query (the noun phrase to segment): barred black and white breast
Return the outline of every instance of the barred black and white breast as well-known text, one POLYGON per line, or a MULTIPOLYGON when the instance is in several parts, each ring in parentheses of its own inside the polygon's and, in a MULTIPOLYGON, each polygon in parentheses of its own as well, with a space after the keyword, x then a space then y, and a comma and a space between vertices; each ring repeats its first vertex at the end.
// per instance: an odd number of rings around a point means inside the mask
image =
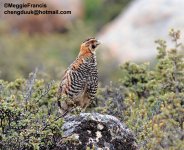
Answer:
POLYGON ((79 106, 84 109, 89 105, 94 98, 97 90, 98 84, 98 75, 97 66, 96 55, 95 51, 99 44, 99 42, 94 38, 90 38, 83 42, 81 45, 79 54, 75 61, 71 64, 65 72, 65 73, 60 84, 58 91, 58 105, 62 114, 69 111, 73 108, 79 106))

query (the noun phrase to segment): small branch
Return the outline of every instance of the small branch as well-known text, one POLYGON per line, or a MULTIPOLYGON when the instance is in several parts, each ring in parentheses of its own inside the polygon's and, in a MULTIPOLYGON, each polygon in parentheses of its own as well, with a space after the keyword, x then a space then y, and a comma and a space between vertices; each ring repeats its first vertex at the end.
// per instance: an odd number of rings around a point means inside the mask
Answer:
POLYGON ((0 94, 2 92, 4 88, 2 84, 0 84, 0 94))
POLYGON ((175 59, 173 63, 174 67, 174 74, 173 74, 175 85, 175 92, 177 96, 179 93, 179 83, 177 77, 177 65, 175 61, 175 59))
POLYGON ((52 86, 55 82, 54 79, 53 81, 47 84, 43 89, 43 91, 37 101, 38 101, 47 94, 48 94, 48 93, 50 90, 52 86))
POLYGON ((24 97, 25 98, 26 112, 27 110, 27 105, 28 101, 31 96, 33 92, 33 88, 36 78, 38 70, 37 67, 32 75, 31 73, 30 76, 28 80, 27 79, 26 88, 26 93, 24 97))
MULTIPOLYGON (((54 122, 60 119, 60 118, 64 118, 62 117, 66 116, 66 114, 70 111, 66 111, 64 114, 58 117, 54 120, 54 122)), ((53 122, 49 124, 46 124, 41 130, 43 131, 44 130, 53 123, 53 122)), ((73 109, 72 108, 72 110, 73 110, 73 109)))

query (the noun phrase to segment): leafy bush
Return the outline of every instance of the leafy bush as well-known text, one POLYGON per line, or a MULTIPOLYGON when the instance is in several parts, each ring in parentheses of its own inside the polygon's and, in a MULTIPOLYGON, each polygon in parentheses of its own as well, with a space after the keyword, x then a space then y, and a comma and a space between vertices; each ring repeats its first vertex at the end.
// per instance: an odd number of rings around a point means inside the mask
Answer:
POLYGON ((0 79, 0 104, 1 102, 0 109, 0 149, 36 149, 34 150, 41 149, 50 149, 57 146, 62 134, 61 129, 63 122, 64 121, 58 117, 57 110, 56 100, 55 96, 57 84, 53 82, 46 83, 42 80, 36 79, 36 73, 31 73, 29 80, 21 79, 17 79, 13 82, 7 82, 0 79))
POLYGON ((184 139, 183 141, 184 134, 183 130, 184 126, 184 56, 178 53, 178 50, 183 50, 179 41, 180 36, 180 32, 178 31, 171 30, 169 34, 171 38, 174 43, 174 48, 167 48, 166 41, 162 40, 158 40, 156 41, 158 53, 157 59, 158 59, 156 66, 151 71, 148 63, 139 65, 129 62, 125 63, 121 68, 123 73, 122 74, 122 78, 118 84, 119 88, 115 88, 111 86, 100 90, 98 97, 99 105, 95 110, 104 113, 113 114, 120 118, 127 126, 133 130, 137 137, 140 149, 144 150, 147 149, 170 149, 179 150, 184 149, 184 139), (110 96, 114 95, 113 98, 110 96))

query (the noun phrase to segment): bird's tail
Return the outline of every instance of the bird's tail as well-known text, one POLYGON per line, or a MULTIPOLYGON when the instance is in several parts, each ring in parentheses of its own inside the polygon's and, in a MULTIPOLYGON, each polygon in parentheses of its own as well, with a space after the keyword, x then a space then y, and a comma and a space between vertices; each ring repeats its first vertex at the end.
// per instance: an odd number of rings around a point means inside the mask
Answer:
POLYGON ((65 101, 61 101, 63 102, 59 101, 61 100, 61 97, 59 97, 57 98, 57 102, 59 109, 59 113, 60 111, 61 115, 65 116, 68 112, 68 107, 65 101))
POLYGON ((60 114, 61 113, 61 109, 62 109, 60 100, 58 99, 57 98, 57 102, 59 109, 60 114))

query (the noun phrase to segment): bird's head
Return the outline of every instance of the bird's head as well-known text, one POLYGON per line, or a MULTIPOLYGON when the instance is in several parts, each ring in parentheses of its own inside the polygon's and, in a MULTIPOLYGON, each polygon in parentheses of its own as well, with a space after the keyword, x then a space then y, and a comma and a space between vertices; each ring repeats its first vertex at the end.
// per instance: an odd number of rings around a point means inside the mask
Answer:
POLYGON ((94 38, 88 38, 90 39, 86 39, 81 45, 81 49, 85 49, 90 51, 90 52, 94 53, 97 48, 100 44, 100 42, 94 38))

